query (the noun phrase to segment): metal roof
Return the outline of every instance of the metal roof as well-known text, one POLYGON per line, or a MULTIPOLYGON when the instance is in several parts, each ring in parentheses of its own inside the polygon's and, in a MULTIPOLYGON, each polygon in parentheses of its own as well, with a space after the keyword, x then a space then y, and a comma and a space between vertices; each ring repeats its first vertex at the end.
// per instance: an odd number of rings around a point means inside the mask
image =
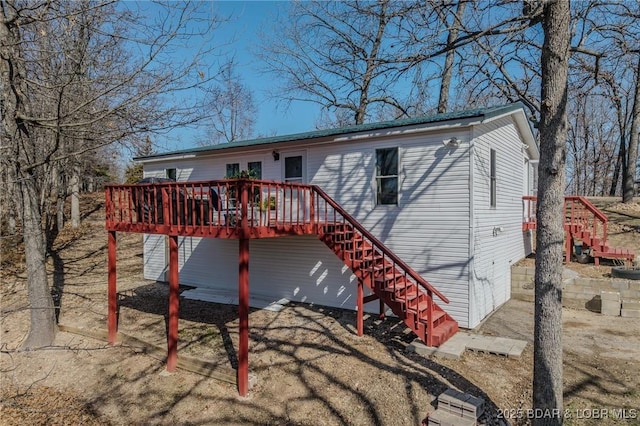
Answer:
POLYGON ((134 158, 135 161, 140 161, 187 154, 198 154, 236 148, 259 146, 284 142, 308 140, 340 135, 346 135, 366 131, 372 131, 390 128, 397 128, 424 124, 428 124, 451 121, 457 121, 481 116, 483 120, 525 108, 521 101, 511 104, 499 106, 473 109, 433 115, 379 122, 329 129, 292 134, 245 140, 174 151, 134 158))

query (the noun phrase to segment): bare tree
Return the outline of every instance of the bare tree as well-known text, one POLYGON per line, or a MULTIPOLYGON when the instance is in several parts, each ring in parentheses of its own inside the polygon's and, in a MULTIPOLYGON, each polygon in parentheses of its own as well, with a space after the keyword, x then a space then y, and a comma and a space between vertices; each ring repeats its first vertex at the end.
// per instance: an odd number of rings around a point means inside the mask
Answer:
POLYGON ((2 0, 0 5, 0 104, 2 123, 0 157, 15 180, 14 193, 21 219, 26 257, 28 290, 31 313, 31 326, 24 347, 46 346, 52 342, 56 328, 53 304, 46 273, 46 229, 42 227, 50 168, 66 161, 75 162, 84 154, 93 153, 110 144, 128 144, 150 133, 160 133, 203 118, 194 99, 194 104, 175 103, 173 94, 209 83, 208 70, 196 61, 204 52, 193 51, 193 59, 177 63, 170 53, 178 48, 186 49, 192 36, 207 33, 215 22, 198 19, 198 5, 164 3, 153 6, 163 11, 154 18, 140 16, 142 4, 125 3, 116 8, 112 1, 84 2, 2 0), (52 54, 43 41, 62 30, 77 45, 52 54), (63 65, 55 72, 41 64, 55 64, 56 57, 63 65))
POLYGON ((637 54, 638 59, 638 63, 635 74, 635 87, 632 114, 632 118, 630 130, 628 155, 626 171, 624 177, 623 202, 628 203, 632 202, 635 194, 635 182, 638 157, 638 148, 640 128, 640 50, 637 54))
POLYGON ((278 22, 274 37, 266 37, 259 53, 260 58, 267 64, 267 69, 285 82, 278 88, 279 96, 288 101, 309 101, 318 104, 338 117, 344 116, 339 110, 349 111, 351 124, 361 124, 368 120, 374 106, 387 104, 404 114, 405 104, 391 89, 398 81, 396 61, 399 48, 393 41, 401 20, 416 7, 416 3, 382 0, 378 2, 298 2, 292 5, 290 13, 284 22, 278 22))
POLYGON ((534 418, 534 424, 562 424, 563 391, 562 302, 562 270, 564 231, 564 195, 567 128, 567 97, 570 48, 570 24, 571 18, 569 1, 553 0, 544 3, 542 18, 544 37, 541 58, 541 70, 542 80, 540 102, 540 161, 539 168, 536 252, 534 352, 533 408, 556 414, 550 418, 534 418))
POLYGON ((203 108, 210 109, 212 117, 210 121, 211 129, 208 133, 208 139, 203 144, 207 145, 212 143, 230 142, 247 139, 253 136, 255 119, 257 112, 252 94, 248 88, 242 82, 235 70, 234 61, 230 61, 222 67, 218 81, 213 87, 204 89, 205 97, 203 108))
MULTIPOLYGON (((444 66, 442 74, 437 112, 444 113, 448 110, 450 90, 456 52, 454 49, 446 51, 444 66)), ((451 22, 447 22, 447 17, 439 7, 435 9, 440 12, 440 17, 443 23, 448 27, 447 46, 453 45, 457 38, 460 29, 463 23, 464 13, 467 2, 466 0, 460 0, 454 13, 451 18, 451 22)))

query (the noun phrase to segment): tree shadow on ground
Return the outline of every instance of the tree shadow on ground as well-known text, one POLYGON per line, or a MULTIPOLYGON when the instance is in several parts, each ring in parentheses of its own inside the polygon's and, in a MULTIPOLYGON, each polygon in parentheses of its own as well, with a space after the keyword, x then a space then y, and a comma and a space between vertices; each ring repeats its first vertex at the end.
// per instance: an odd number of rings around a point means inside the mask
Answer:
MULTIPOLYGON (((389 415, 384 394, 390 392, 401 393, 397 397, 403 402, 408 424, 419 424, 431 409, 424 408, 430 403, 434 406, 433 398, 453 385, 460 390, 485 399, 488 416, 495 416, 497 407, 485 392, 452 369, 430 359, 405 352, 405 346, 415 338, 399 319, 391 317, 381 319, 374 315, 366 315, 364 338, 355 337, 355 312, 299 303, 291 303, 278 313, 255 309, 250 310, 250 370, 260 378, 260 386, 252 391, 251 399, 262 399, 275 381, 295 380, 302 389, 301 393, 287 396, 275 395, 275 399, 282 398, 280 405, 274 400, 274 408, 244 399, 240 404, 251 411, 238 412, 232 417, 209 417, 200 423, 291 424, 296 404, 309 403, 328 423, 353 423, 353 412, 359 412, 358 421, 376 425, 387 424, 389 415), (340 371, 340 361, 348 358, 352 364, 375 368, 376 377, 363 376, 357 370, 350 375, 340 371), (373 353, 367 349, 368 338, 384 344, 384 352, 373 353), (377 393, 370 391, 369 386, 379 386, 385 391, 377 393), (402 385, 390 384, 401 380, 402 385), (286 404, 283 415, 281 404, 286 404), (344 399, 352 402, 345 406, 344 399)), ((228 364, 237 369, 237 306, 180 299, 180 352, 196 349, 201 342, 196 334, 210 334, 211 327, 217 329, 218 338, 222 343, 219 348, 228 364)), ((164 327, 156 327, 155 332, 166 335, 168 290, 166 284, 153 283, 119 295, 120 311, 132 310, 136 313, 163 319, 164 327)), ((156 422, 188 397, 207 398, 207 394, 196 385, 185 392, 173 395, 172 400, 161 412, 147 406, 147 418, 138 420, 156 422)), ((126 386, 117 380, 105 380, 112 385, 92 404, 98 407, 117 395, 127 393, 126 386)), ((222 401, 238 403, 234 389, 222 401)), ((142 372, 129 380, 142 381, 148 372, 142 372)), ((211 380, 204 377, 198 380, 198 385, 211 380)))

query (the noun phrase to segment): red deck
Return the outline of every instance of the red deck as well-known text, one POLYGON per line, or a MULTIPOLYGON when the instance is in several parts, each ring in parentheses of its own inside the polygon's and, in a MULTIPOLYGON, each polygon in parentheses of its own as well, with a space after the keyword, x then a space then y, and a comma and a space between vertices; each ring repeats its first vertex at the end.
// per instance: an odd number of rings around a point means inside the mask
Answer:
POLYGON ((457 322, 434 302, 434 296, 448 304, 447 298, 399 258, 318 187, 300 184, 240 179, 235 180, 129 185, 110 185, 106 187, 106 227, 109 232, 108 324, 110 342, 114 343, 117 335, 116 250, 116 232, 130 232, 169 235, 169 285, 170 289, 167 369, 172 372, 177 363, 178 321, 179 313, 178 236, 239 239, 239 300, 240 334, 238 352, 238 387, 240 395, 246 395, 248 391, 249 240, 255 238, 268 238, 289 235, 314 234, 334 252, 352 271, 357 278, 357 334, 363 334, 363 303, 379 300, 381 316, 385 304, 428 346, 439 346, 458 331, 457 322), (366 284, 374 295, 364 297, 363 289, 366 284))
MULTIPOLYGON (((597 266, 601 258, 622 259, 630 263, 635 257, 634 252, 628 249, 610 247, 607 241, 607 229, 608 217, 586 198, 579 196, 567 196, 564 203, 565 217, 565 261, 570 263, 575 241, 580 241, 583 253, 589 253, 594 259, 597 266)), ((536 196, 524 196, 523 200, 525 204, 524 213, 523 230, 535 230, 537 225, 535 216, 537 200, 536 196)))

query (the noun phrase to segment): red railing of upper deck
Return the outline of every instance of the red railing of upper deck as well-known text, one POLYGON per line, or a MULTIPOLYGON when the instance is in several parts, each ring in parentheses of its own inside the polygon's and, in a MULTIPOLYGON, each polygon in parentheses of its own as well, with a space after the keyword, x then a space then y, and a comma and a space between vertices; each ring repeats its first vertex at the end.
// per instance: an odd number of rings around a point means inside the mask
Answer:
POLYGON ((394 269, 402 272, 403 278, 414 281, 431 299, 434 294, 448 304, 448 299, 389 249, 321 189, 312 185, 259 180, 238 179, 234 180, 194 181, 127 185, 106 185, 106 226, 108 230, 188 236, 202 236, 239 238, 242 232, 249 232, 248 237, 257 238, 288 234, 321 233, 330 226, 349 225, 371 248, 371 255, 390 262, 394 269))
MULTIPOLYGON (((579 226, 582 230, 590 232, 591 238, 598 238, 601 243, 605 243, 607 239, 607 227, 608 217, 586 198, 581 196, 566 196, 564 204, 565 218, 565 225, 579 226)), ((536 220, 537 196, 523 196, 524 206, 524 223, 535 226, 536 220)))
POLYGON ((238 180, 195 181, 127 185, 107 185, 105 189, 106 195, 106 227, 110 230, 164 234, 173 235, 235 237, 242 225, 242 219, 246 219, 249 227, 282 230, 300 229, 311 224, 311 188, 307 185, 256 180, 236 179, 238 180), (247 194, 247 200, 243 203, 242 196, 244 190, 247 194))

